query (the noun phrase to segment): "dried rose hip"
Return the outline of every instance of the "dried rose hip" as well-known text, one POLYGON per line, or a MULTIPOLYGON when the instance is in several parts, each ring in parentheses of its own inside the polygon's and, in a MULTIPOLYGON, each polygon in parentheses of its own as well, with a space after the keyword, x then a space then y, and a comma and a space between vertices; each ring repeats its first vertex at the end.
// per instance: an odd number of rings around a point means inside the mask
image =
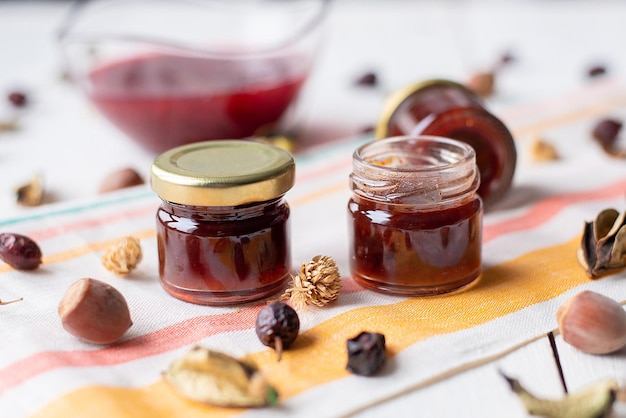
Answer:
POLYGON ((10 265, 14 268, 20 270, 32 270, 37 268, 41 264, 42 254, 38 244, 30 238, 26 236, 14 233, 0 233, 0 259, 10 265))
POLYGON ((259 313, 256 320, 256 331, 257 335, 263 344, 276 350, 279 361, 282 356, 282 350, 289 347, 294 341, 298 335, 300 326, 299 318, 295 310, 286 303, 278 301, 264 307, 259 313))
POLYGON ((383 366, 386 360, 386 355, 385 338, 383 334, 363 331, 354 338, 347 340, 348 361, 347 366, 347 370, 355 374, 367 376, 374 374, 383 366))
POLYGON ((607 118, 601 120, 596 123, 592 131, 592 135, 594 139, 600 143, 604 148, 612 148, 614 145, 621 130, 622 126, 622 122, 618 120, 614 119, 607 118))

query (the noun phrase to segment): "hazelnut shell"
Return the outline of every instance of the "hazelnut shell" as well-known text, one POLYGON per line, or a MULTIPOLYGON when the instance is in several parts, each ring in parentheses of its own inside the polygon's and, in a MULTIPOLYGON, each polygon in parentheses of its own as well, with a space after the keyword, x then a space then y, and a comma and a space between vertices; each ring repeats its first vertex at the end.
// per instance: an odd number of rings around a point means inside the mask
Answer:
POLYGON ((90 278, 84 278, 73 283, 67 290, 57 309, 64 329, 81 340, 89 343, 105 345, 110 344, 120 339, 130 327, 132 323, 128 306, 126 300, 118 290, 106 283, 90 278))
POLYGON ((626 345, 626 311, 617 301, 598 293, 590 291, 584 291, 567 300, 557 311, 557 319, 560 331, 564 340, 571 345, 584 352, 591 354, 608 354, 619 350, 626 345))

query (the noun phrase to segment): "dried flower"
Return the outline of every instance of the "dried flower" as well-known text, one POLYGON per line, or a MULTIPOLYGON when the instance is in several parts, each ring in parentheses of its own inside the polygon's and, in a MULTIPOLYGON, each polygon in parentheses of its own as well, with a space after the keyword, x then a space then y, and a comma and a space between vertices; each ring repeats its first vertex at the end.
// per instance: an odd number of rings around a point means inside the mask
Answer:
POLYGON ((142 251, 139 239, 129 236, 119 240, 115 243, 106 249, 104 254, 102 257, 102 265, 108 270, 120 275, 126 275, 136 268, 142 258, 142 251))
POLYGON ((530 150, 533 160, 537 162, 545 162, 558 160, 559 156, 555 146, 551 144, 540 138, 536 138, 531 144, 530 150))
POLYGON ((619 213, 617 210, 609 208, 601 211, 596 217, 593 222, 585 222, 581 243, 581 247, 578 249, 577 254, 578 261, 592 279, 597 278, 612 271, 626 267, 626 227, 626 213, 619 213))
POLYGON ((310 262, 302 264, 298 275, 292 277, 292 283, 291 287, 287 289, 283 296, 289 298, 291 303, 296 309, 303 309, 307 304, 311 304, 322 307, 338 298, 341 285, 339 270, 332 257, 317 255, 310 262))

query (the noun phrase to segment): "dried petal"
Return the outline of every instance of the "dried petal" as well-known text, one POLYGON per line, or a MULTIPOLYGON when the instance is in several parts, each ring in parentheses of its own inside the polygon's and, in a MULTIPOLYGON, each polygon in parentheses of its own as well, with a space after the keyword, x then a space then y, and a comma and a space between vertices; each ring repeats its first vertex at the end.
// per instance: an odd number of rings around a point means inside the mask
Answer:
POLYGON ((228 355, 220 352, 197 346, 170 365, 164 377, 180 395, 192 400, 213 405, 229 407, 258 407, 276 404, 279 399, 275 389, 266 382, 262 376, 255 368, 228 355))

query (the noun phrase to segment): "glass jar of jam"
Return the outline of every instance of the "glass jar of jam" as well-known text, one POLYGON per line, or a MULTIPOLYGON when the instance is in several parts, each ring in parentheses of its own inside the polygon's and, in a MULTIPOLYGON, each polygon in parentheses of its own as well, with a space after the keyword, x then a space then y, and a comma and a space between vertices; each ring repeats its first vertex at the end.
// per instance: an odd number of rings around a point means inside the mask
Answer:
POLYGON ((481 273, 482 200, 477 193, 480 181, 473 148, 464 142, 446 138, 430 136, 404 136, 377 140, 364 145, 356 150, 353 156, 353 170, 350 176, 352 195, 348 203, 349 223, 349 255, 352 277, 363 287, 391 294, 410 296, 423 296, 440 294, 462 289, 475 281, 481 273))
POLYGON ((512 135, 502 121, 486 110, 480 97, 463 85, 447 80, 427 80, 400 90, 391 95, 385 105, 375 132, 377 138, 405 135, 432 135, 456 139, 470 144, 476 151, 476 161, 480 171, 481 183, 478 192, 487 207, 502 197, 510 188, 515 170, 517 153, 512 135))
POLYGON ((162 201, 157 213, 157 235, 160 281, 165 290, 174 297, 193 303, 212 305, 238 304, 265 298, 282 290, 290 276, 291 261, 288 224, 290 209, 283 195, 294 185, 295 161, 289 153, 277 147, 247 140, 219 140, 195 143, 174 148, 158 156, 152 165, 151 174, 152 187, 162 201))

